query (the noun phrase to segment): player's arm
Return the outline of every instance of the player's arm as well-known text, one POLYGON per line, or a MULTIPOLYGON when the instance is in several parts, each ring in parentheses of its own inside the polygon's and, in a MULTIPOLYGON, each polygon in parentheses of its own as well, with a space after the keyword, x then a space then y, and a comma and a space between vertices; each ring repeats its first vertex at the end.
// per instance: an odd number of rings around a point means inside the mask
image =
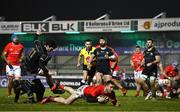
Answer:
POLYGON ((94 58, 96 57, 94 56, 96 55, 92 54, 88 61, 89 65, 90 64, 92 63, 94 58))
POLYGON ((108 96, 113 106, 119 106, 119 103, 117 101, 116 96, 114 91, 113 91, 110 93, 105 95, 108 96))
POLYGON ((95 97, 91 97, 93 96, 90 95, 86 96, 86 101, 90 103, 94 103, 98 102, 98 99, 95 97))
POLYGON ((4 61, 9 65, 10 63, 8 59, 7 58, 8 52, 10 48, 9 49, 9 44, 7 44, 4 49, 1 56, 4 61))
POLYGON ((118 60, 119 59, 115 58, 115 61, 112 62, 111 68, 113 71, 118 63, 118 60))
POLYGON ((133 68, 134 66, 134 64, 131 57, 130 63, 133 68))
POLYGON ((25 52, 24 54, 24 48, 22 48, 22 50, 20 54, 21 56, 19 60, 20 64, 21 63, 25 55, 24 56, 25 52))
POLYGON ((174 80, 179 81, 180 81, 180 74, 178 73, 174 78, 174 80))
POLYGON ((4 59, 4 61, 8 64, 10 64, 9 60, 7 60, 7 52, 5 51, 3 51, 2 55, 2 59, 4 59))
POLYGON ((38 40, 39 36, 43 34, 42 33, 41 30, 37 30, 37 32, 36 32, 34 37, 34 41, 38 40))
POLYGON ((171 79, 168 75, 168 71, 169 73, 171 71, 168 66, 166 67, 165 68, 165 69, 163 73, 163 75, 166 77, 164 78, 171 79))
POLYGON ((94 56, 96 55, 92 54, 88 61, 87 68, 90 69, 91 69, 92 64, 90 63, 92 63, 94 58, 96 57, 94 56))
POLYGON ((163 74, 165 77, 165 78, 170 79, 165 71, 163 74))
POLYGON ((45 54, 44 51, 42 42, 38 41, 40 40, 35 40, 34 43, 35 48, 39 55, 41 55, 45 54))
POLYGON ((158 65, 160 72, 161 76, 164 72, 162 63, 159 63, 158 65))
POLYGON ((83 55, 82 56, 82 52, 81 50, 78 56, 77 63, 77 67, 81 66, 80 65, 80 62, 83 55))
POLYGON ((50 59, 46 59, 48 58, 47 55, 45 55, 45 54, 41 56, 39 61, 39 65, 40 69, 39 74, 48 74, 49 71, 48 70, 47 66, 46 66, 48 62, 50 59))
POLYGON ((156 64, 160 63, 160 55, 156 55, 155 57, 155 61, 151 62, 153 64, 151 65, 156 64))
POLYGON ((4 60, 11 70, 12 68, 13 70, 13 66, 9 63, 11 62, 7 59, 8 49, 9 49, 8 46, 6 46, 2 54, 2 59, 4 59, 4 60))
POLYGON ((40 59, 39 60, 39 66, 41 70, 38 70, 42 72, 40 73, 39 71, 39 74, 48 74, 48 70, 46 66, 48 62, 48 61, 52 58, 48 56, 47 53, 46 54, 43 48, 43 44, 38 40, 35 40, 34 42, 36 53, 37 51, 37 56, 38 54, 40 59))
POLYGON ((113 55, 115 54, 111 55, 107 58, 110 59, 111 61, 115 61, 115 56, 113 55))
POLYGON ((145 59, 143 58, 140 64, 140 68, 141 67, 145 66, 145 59))
POLYGON ((105 55, 105 58, 110 60, 111 61, 115 61, 116 59, 115 55, 112 51, 111 49, 109 52, 109 54, 105 55))
POLYGON ((149 63, 147 63, 147 66, 156 65, 159 63, 160 63, 160 55, 156 50, 155 55, 155 60, 149 63))
POLYGON ((20 81, 16 80, 14 82, 14 87, 13 85, 15 96, 14 102, 18 102, 20 96, 21 88, 20 81))
POLYGON ((109 55, 105 55, 105 58, 110 60, 111 61, 115 61, 115 57, 113 53, 112 55, 108 56, 109 55))

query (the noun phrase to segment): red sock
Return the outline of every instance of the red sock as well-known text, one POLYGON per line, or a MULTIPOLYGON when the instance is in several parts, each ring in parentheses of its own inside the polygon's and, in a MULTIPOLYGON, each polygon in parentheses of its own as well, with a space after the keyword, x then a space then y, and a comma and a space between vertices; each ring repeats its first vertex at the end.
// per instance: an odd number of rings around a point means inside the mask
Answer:
POLYGON ((63 89, 64 89, 64 85, 59 85, 58 88, 63 89))
POLYGON ((168 84, 166 88, 167 92, 170 92, 171 90, 171 85, 170 87, 168 84))

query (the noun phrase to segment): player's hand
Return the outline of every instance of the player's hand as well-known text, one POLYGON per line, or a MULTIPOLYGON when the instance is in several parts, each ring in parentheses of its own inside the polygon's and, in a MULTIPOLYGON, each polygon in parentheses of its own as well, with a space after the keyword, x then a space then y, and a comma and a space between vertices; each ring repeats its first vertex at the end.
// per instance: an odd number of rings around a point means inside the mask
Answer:
POLYGON ((79 63, 78 62, 76 66, 79 67, 82 65, 79 63))
POLYGON ((109 59, 109 57, 106 53, 105 58, 108 59, 109 59))
POLYGON ((163 75, 165 73, 162 71, 160 71, 160 75, 163 75))
POLYGON ((173 77, 168 77, 168 78, 171 82, 175 79, 173 77))
POLYGON ((111 73, 113 73, 113 69, 112 68, 110 69, 111 73))
POLYGON ((118 107, 120 106, 120 103, 118 101, 115 106, 118 107))
POLYGON ((131 63, 131 67, 134 67, 134 63, 131 63))
POLYGON ((39 69, 38 72, 39 75, 43 75, 44 73, 45 72, 41 69, 39 69))
POLYGON ((140 62, 140 67, 143 67, 144 65, 144 63, 142 62, 140 62))
POLYGON ((6 60, 7 65, 10 65, 10 61, 8 60, 6 60))
POLYGON ((39 35, 43 34, 42 33, 41 30, 37 30, 36 34, 39 35))
POLYGON ((87 67, 88 70, 92 69, 91 68, 91 64, 88 64, 87 67))
POLYGON ((178 75, 174 77, 174 80, 179 81, 180 81, 180 76, 178 75))
POLYGON ((148 67, 152 65, 152 63, 147 63, 147 67, 148 67))
POLYGON ((19 59, 19 60, 20 65, 23 61, 23 59, 19 59))

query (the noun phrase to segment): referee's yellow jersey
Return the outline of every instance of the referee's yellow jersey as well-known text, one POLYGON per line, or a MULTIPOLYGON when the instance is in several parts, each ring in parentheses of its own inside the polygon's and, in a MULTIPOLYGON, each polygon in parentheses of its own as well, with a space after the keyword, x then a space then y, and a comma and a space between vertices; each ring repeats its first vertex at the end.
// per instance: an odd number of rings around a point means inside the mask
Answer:
POLYGON ((93 47, 92 47, 90 51, 86 51, 88 50, 85 48, 81 49, 80 53, 79 54, 81 57, 82 55, 84 59, 83 64, 86 65, 88 64, 88 61, 90 57, 91 57, 94 52, 94 50, 97 48, 93 47))

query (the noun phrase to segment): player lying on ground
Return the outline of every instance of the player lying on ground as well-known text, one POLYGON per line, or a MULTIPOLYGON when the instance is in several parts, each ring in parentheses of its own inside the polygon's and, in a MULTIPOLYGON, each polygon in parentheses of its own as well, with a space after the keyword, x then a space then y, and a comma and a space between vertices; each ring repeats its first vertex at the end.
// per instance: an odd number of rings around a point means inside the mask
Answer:
POLYGON ((174 92, 178 94, 176 95, 177 97, 179 93, 178 90, 180 87, 180 76, 178 68, 177 68, 179 64, 178 63, 176 60, 175 62, 174 62, 170 65, 166 66, 163 73, 158 81, 158 87, 159 85, 161 89, 163 94, 162 97, 168 98, 172 98, 169 96, 173 96, 171 95, 170 94, 170 93, 174 93, 174 92))
POLYGON ((14 89, 15 97, 14 101, 17 102, 18 102, 19 98, 22 94, 27 94, 28 98, 28 102, 31 103, 38 102, 42 100, 44 95, 45 89, 44 85, 41 83, 40 79, 35 79, 31 81, 27 80, 15 80, 14 83, 14 89), (34 92, 36 95, 36 101, 34 98, 34 94, 33 96, 34 92))
POLYGON ((110 100, 114 107, 115 106, 119 106, 119 102, 118 104, 115 94, 115 92, 113 90, 114 84, 113 86, 111 81, 109 81, 105 84, 107 85, 98 85, 94 86, 84 85, 80 87, 76 90, 73 89, 73 88, 65 86, 62 87, 62 86, 59 88, 63 88, 63 89, 71 94, 67 99, 63 98, 64 97, 50 96, 48 97, 43 99, 41 102, 41 104, 44 104, 48 102, 56 102, 64 104, 71 104, 75 101, 80 98, 84 98, 87 102, 95 103, 94 102, 104 103, 108 103, 106 102, 108 101, 106 97, 102 98, 101 94, 102 95, 107 96, 110 100))

